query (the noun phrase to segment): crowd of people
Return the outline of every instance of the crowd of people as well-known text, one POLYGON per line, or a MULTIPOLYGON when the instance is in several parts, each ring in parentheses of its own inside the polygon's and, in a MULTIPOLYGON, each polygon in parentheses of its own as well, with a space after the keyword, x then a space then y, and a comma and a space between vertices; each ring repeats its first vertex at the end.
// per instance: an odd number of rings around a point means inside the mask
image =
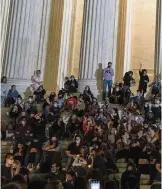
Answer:
POLYGON ((148 174, 150 179, 148 184, 152 185, 152 187, 159 187, 158 183, 161 181, 161 82, 157 76, 151 86, 151 96, 146 101, 146 96, 149 78, 145 69, 142 70, 142 65, 140 65, 139 74, 140 77, 139 88, 136 94, 131 93, 131 86, 135 84, 132 70, 124 74, 123 82, 116 84, 112 87, 112 78, 114 74, 112 63, 108 62, 108 67, 103 71, 104 89, 103 97, 104 101, 100 104, 88 85, 82 93, 77 93, 78 83, 74 76, 66 77, 64 88, 60 90, 57 95, 53 92, 46 98, 45 96, 46 92, 42 85, 40 77, 40 70, 36 70, 36 75, 32 77, 31 89, 34 95, 28 97, 28 101, 24 101, 14 86, 7 93, 5 85, 7 81, 7 77, 3 77, 1 81, 1 103, 10 108, 8 115, 12 121, 9 128, 6 124, 6 120, 1 120, 1 136, 2 140, 6 140, 6 129, 10 129, 14 131, 13 144, 13 153, 7 153, 1 168, 1 183, 3 189, 31 189, 35 188, 44 189, 92 189, 92 185, 93 181, 100 184, 100 189, 130 189, 140 189, 140 176, 143 174, 148 174), (121 177, 121 182, 119 183, 115 176, 119 171, 116 162, 120 159, 124 159, 127 166, 121 177), (32 173, 38 174, 41 173, 46 177, 40 180, 30 180, 28 176, 32 173), (68 141, 70 142, 66 150, 62 150, 62 141, 68 141), (38 112, 38 104, 42 105, 42 111, 38 112), (113 108, 112 104, 119 104, 117 108, 113 108), (108 85, 108 95, 105 91, 108 85))

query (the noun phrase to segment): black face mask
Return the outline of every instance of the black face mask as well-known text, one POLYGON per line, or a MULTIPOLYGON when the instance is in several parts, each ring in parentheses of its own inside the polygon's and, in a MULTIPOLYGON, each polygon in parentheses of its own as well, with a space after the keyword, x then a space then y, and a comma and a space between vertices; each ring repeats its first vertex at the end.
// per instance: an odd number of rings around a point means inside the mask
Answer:
POLYGON ((148 148, 147 147, 146 152, 150 153, 151 151, 152 153, 152 149, 148 148))
POLYGON ((60 99, 62 99, 62 96, 57 97, 60 99))
POLYGON ((109 68, 112 66, 108 65, 108 69, 109 68))
POLYGON ((16 171, 16 168, 13 168, 13 171, 16 171))
POLYGON ((54 100, 55 96, 54 95, 50 95, 50 100, 54 100))

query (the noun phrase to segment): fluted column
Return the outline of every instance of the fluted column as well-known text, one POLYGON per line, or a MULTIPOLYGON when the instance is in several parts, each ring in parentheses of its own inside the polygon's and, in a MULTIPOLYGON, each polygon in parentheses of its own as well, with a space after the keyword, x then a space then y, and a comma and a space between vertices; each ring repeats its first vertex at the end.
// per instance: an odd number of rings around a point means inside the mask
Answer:
POLYGON ((82 92, 85 86, 85 85, 89 85, 96 97, 100 93, 102 88, 100 84, 102 80, 102 69, 104 69, 109 61, 113 62, 113 66, 115 69, 116 57, 117 34, 118 18, 119 0, 86 0, 84 8, 83 31, 81 53, 80 65, 79 90, 82 92))
POLYGON ((125 36, 126 36, 125 39, 125 47, 124 62, 124 69, 123 76, 124 74, 124 73, 130 70, 131 64, 131 47, 132 43, 131 45, 132 39, 132 17, 133 1, 129 0, 127 2, 126 22, 126 29, 125 33, 126 31, 125 36))
POLYGON ((119 14, 118 31, 118 35, 117 50, 116 67, 115 71, 116 73, 115 81, 117 82, 121 82, 123 77, 124 67, 124 61, 125 47, 126 31, 126 22, 127 6, 127 1, 130 1, 128 0, 121 0, 120 3, 119 10, 119 14))
POLYGON ((6 40, 8 37, 8 29, 10 22, 11 6, 12 1, 10 0, 1 0, 0 3, 0 13, 1 17, 0 15, 1 31, 0 41, 1 47, 1 66, 2 64, 6 54, 5 50, 6 48, 6 40))
POLYGON ((9 85, 16 84, 18 89, 20 93, 25 91, 30 84, 31 77, 36 69, 40 69, 42 72, 42 77, 43 79, 45 62, 47 41, 48 29, 50 12, 50 8, 51 0, 14 0, 10 6, 11 11, 10 16, 10 25, 7 32, 9 33, 8 37, 5 42, 7 44, 5 50, 7 52, 4 58, 2 68, 2 75, 7 76, 9 85))
POLYGON ((156 23, 156 33, 155 48, 155 64, 154 68, 155 74, 159 74, 161 73, 162 65, 162 0, 157 0, 157 8, 156 12, 157 10, 156 23))
POLYGON ((72 10, 73 0, 64 0, 64 8, 63 17, 62 26, 61 43, 60 49, 59 64, 57 84, 60 90, 64 85, 64 79, 67 75, 67 68, 69 59, 70 47, 70 35, 71 31, 72 15, 72 10))

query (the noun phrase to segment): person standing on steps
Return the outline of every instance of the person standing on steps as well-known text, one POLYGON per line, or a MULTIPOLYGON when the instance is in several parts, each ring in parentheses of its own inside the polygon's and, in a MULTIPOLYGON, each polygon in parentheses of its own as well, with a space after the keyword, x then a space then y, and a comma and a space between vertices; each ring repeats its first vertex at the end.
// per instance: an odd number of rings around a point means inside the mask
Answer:
POLYGON ((113 79, 114 73, 114 69, 112 67, 112 62, 108 62, 108 67, 104 69, 103 74, 103 100, 105 100, 106 96, 106 91, 108 85, 108 97, 112 96, 111 95, 111 90, 113 79))
POLYGON ((139 73, 140 78, 139 85, 139 90, 142 94, 144 97, 144 95, 147 91, 147 83, 149 83, 149 78, 147 74, 147 70, 146 69, 142 69, 142 64, 140 64, 139 73))

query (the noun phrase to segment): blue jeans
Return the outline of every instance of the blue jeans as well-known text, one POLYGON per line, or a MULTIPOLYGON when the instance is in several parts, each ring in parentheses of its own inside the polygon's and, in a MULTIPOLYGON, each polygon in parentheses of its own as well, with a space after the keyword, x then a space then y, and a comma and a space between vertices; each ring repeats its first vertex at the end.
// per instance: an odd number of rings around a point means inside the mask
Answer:
POLYGON ((29 163, 34 163, 34 166, 38 166, 36 165, 40 162, 41 156, 41 154, 39 153, 30 153, 28 152, 25 157, 25 166, 28 166, 29 163))
POLYGON ((108 92, 111 93, 112 81, 113 80, 104 80, 104 91, 105 93, 108 85, 108 92))
POLYGON ((5 99, 5 96, 1 96, 1 106, 4 106, 5 101, 4 103, 5 99))

